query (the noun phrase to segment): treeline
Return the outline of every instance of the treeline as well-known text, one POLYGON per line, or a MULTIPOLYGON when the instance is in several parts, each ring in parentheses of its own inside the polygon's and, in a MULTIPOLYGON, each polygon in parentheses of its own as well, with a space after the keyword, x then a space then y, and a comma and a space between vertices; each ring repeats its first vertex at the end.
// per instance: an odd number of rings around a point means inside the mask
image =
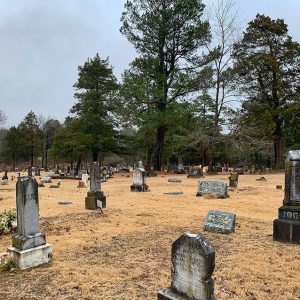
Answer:
POLYGON ((74 84, 76 101, 63 125, 57 120, 42 121, 31 111, 20 124, 7 130, 2 139, 2 157, 10 159, 14 167, 18 161, 30 161, 34 164, 34 158, 39 157, 42 166, 47 167, 49 156, 54 163, 64 162, 79 166, 82 161, 103 160, 116 155, 127 160, 144 159, 148 168, 161 169, 162 165, 175 164, 178 156, 183 156, 184 163, 212 165, 219 163, 242 165, 247 164, 278 168, 283 166, 284 153, 291 149, 300 149, 299 121, 300 115, 299 91, 300 87, 300 45, 289 36, 287 24, 281 19, 274 20, 267 16, 258 14, 241 35, 234 5, 229 1, 220 1, 212 7, 207 18, 204 4, 199 0, 132 0, 126 2, 121 19, 122 23, 121 32, 136 48, 138 56, 123 73, 121 82, 117 81, 108 59, 101 59, 98 54, 78 67, 78 81, 74 84))

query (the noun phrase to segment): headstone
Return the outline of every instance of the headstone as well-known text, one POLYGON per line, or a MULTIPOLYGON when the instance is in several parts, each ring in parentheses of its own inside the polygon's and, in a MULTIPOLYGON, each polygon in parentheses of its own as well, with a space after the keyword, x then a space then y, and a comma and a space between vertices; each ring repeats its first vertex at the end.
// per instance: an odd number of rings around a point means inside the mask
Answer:
POLYGON ((199 183, 198 190, 196 196, 212 195, 212 198, 226 198, 228 197, 227 188, 227 184, 223 182, 215 181, 200 181, 199 183))
POLYGON ((170 178, 169 177, 168 182, 177 183, 183 182, 179 179, 177 178, 170 178))
POLYGON ((100 167, 98 162, 93 162, 90 167, 90 190, 87 194, 87 196, 85 199, 85 205, 86 209, 93 210, 101 209, 102 208, 106 208, 106 197, 101 189, 101 180, 100 167))
POLYGON ((8 170, 5 170, 4 174, 2 178, 2 180, 8 180, 8 170))
POLYGON ((182 156, 179 156, 178 161, 178 163, 176 173, 179 174, 183 174, 185 173, 184 168, 182 156))
POLYGON ((285 194, 283 204, 283 206, 279 208, 279 218, 274 220, 273 227, 273 236, 274 240, 282 242, 286 242, 296 244, 300 244, 300 149, 295 151, 289 151, 288 155, 286 159, 285 172, 285 194))
POLYGON ((235 231, 235 225, 236 215, 232 213, 219 211, 215 210, 209 210, 207 217, 206 217, 203 229, 207 231, 213 231, 213 232, 229 234, 235 231))
POLYGON ((52 177, 50 176, 44 176, 42 180, 44 183, 51 183, 52 181, 52 177))
POLYGON ((208 240, 196 233, 185 233, 172 244, 172 259, 171 282, 171 286, 158 292, 157 300, 214 300, 214 281, 212 277, 215 265, 215 251, 208 240))
POLYGON ((88 187, 88 174, 82 174, 82 180, 81 180, 83 183, 84 187, 88 187))
POLYGON ((41 176, 40 173, 40 168, 35 168, 35 176, 41 176))
POLYGON ((133 170, 133 183, 131 186, 131 191, 134 192, 145 192, 149 190, 147 185, 146 182, 146 175, 145 170, 143 166, 141 161, 140 161, 137 168, 133 170))
POLYGON ((75 177, 76 175, 76 171, 74 170, 70 170, 69 175, 70 173, 70 177, 75 177))
POLYGON ((238 183, 239 174, 237 173, 231 173, 229 177, 229 187, 237 187, 238 183))
POLYGON ((181 195, 184 193, 181 191, 177 191, 179 192, 166 192, 163 194, 168 195, 181 195))
POLYGON ((19 177, 16 186, 16 193, 17 197, 16 201, 17 211, 17 225, 18 229, 17 234, 14 235, 12 239, 12 247, 8 249, 17 268, 21 269, 25 269, 49 262, 52 256, 52 246, 46 243, 45 235, 40 232, 39 221, 39 209, 38 186, 37 181, 32 176, 27 176, 25 177, 19 177))
POLYGON ((187 177, 190 178, 199 178, 203 177, 203 170, 201 166, 197 167, 194 167, 190 168, 189 173, 187 177))

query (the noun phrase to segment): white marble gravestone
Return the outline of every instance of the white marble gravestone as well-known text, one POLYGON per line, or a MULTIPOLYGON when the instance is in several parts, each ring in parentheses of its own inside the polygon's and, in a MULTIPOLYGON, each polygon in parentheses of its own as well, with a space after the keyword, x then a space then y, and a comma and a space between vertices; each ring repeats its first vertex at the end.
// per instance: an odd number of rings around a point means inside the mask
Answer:
POLYGON ((140 161, 138 165, 139 167, 133 170, 133 183, 131 186, 131 191, 136 192, 143 192, 148 191, 148 187, 146 183, 146 174, 145 170, 141 161, 140 161))
POLYGON ((30 176, 25 177, 19 177, 16 185, 17 195, 16 203, 17 209, 17 225, 18 229, 17 234, 14 235, 12 239, 12 247, 8 249, 12 256, 15 266, 20 269, 25 269, 49 262, 52 256, 52 246, 46 243, 45 235, 40 232, 39 221, 39 207, 38 188, 38 184, 34 177, 30 176))
POLYGON ((213 248, 205 238, 196 233, 185 233, 172 244, 172 258, 171 287, 159 291, 157 300, 180 300, 184 299, 189 300, 214 300, 214 281, 211 277, 213 273, 215 265, 215 252, 213 248))
POLYGON ((88 187, 88 174, 82 174, 82 180, 84 187, 88 187))

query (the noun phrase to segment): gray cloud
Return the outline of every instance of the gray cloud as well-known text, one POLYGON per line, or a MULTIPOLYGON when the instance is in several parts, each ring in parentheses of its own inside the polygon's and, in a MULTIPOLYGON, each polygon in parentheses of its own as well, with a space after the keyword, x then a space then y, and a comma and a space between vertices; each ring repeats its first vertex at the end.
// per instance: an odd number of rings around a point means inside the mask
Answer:
MULTIPOLYGON (((94 57, 97 51, 102 58, 110 57, 110 61, 118 78, 135 56, 135 50, 119 32, 121 14, 125 0, 0 0, 0 107, 8 116, 8 126, 18 124, 30 110, 47 117, 50 116, 63 121, 74 101, 73 97, 74 91, 72 85, 76 82, 78 65, 82 65, 88 57, 94 57)), ((273 18, 283 17, 289 25, 291 35, 299 41, 299 23, 297 13, 300 7, 300 1, 296 0, 253 0, 249 1, 241 0, 236 2, 243 20, 248 21, 254 18, 257 12, 268 14, 273 18)), ((207 0, 208 4, 212 2, 207 0)))

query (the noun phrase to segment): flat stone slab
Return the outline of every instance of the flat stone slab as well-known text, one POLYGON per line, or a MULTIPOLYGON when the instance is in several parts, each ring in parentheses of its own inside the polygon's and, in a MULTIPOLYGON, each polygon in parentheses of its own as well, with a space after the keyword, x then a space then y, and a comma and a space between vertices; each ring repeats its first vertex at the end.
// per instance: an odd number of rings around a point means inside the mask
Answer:
POLYGON ((20 250, 14 247, 8 248, 8 252, 9 251, 11 255, 15 266, 19 269, 23 270, 41 265, 50 262, 52 258, 52 247, 50 244, 46 244, 41 246, 25 250, 20 250))
POLYGON ((207 217, 206 217, 203 229, 207 231, 210 231, 220 233, 229 234, 235 231, 235 226, 236 214, 233 213, 214 210, 209 210, 207 217))
POLYGON ((169 195, 181 195, 184 193, 180 191, 178 192, 168 192, 162 194, 169 195))
POLYGON ((168 182, 178 183, 183 182, 179 179, 175 178, 170 178, 169 177, 168 182))
POLYGON ((199 183, 198 190, 196 196, 211 195, 212 197, 210 198, 226 198, 228 197, 227 188, 227 183, 222 182, 218 181, 200 181, 199 183))
POLYGON ((69 201, 59 201, 58 204, 61 205, 69 205, 74 203, 70 201, 69 201))

